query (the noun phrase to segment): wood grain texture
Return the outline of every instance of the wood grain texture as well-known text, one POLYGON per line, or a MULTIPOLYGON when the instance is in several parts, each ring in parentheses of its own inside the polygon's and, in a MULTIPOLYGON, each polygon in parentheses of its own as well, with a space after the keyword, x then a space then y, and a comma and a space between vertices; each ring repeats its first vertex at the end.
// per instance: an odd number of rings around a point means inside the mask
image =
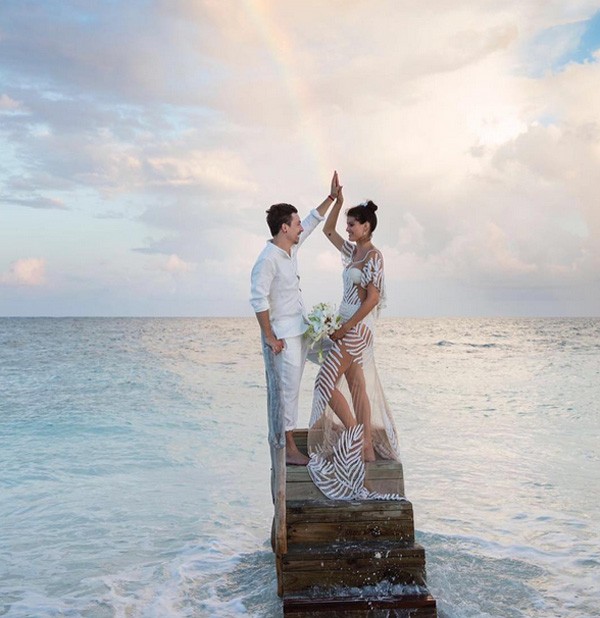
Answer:
MULTIPOLYGON (((413 507, 411 501, 377 500, 341 501, 326 499, 312 482, 304 466, 286 466, 285 516, 287 552, 277 557, 278 584, 283 597, 284 616, 323 618, 349 617, 390 618, 437 618, 436 602, 427 591, 425 549, 415 542, 413 507)), ((366 465, 366 483, 373 491, 404 494, 403 464, 395 461, 377 460, 366 465)), ((306 430, 295 430, 295 438, 300 450, 306 450, 306 430)))

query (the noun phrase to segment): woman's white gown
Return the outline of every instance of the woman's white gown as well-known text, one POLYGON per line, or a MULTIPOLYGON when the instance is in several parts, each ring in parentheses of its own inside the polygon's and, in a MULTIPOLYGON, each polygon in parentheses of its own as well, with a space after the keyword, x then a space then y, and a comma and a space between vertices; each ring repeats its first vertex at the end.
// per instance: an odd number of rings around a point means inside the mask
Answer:
POLYGON ((378 250, 371 250, 362 261, 354 261, 355 245, 346 240, 341 250, 344 290, 339 312, 344 323, 357 311, 361 303, 358 292, 358 286, 365 288, 372 282, 380 292, 380 304, 340 340, 333 342, 317 375, 315 383, 308 439, 309 463, 307 467, 312 480, 326 497, 339 500, 372 499, 403 499, 398 494, 385 492, 390 487, 371 480, 365 486, 365 465, 363 461, 363 426, 360 421, 370 406, 372 440, 377 459, 399 460, 398 440, 395 425, 378 376, 374 356, 374 318, 385 298, 383 259, 378 250), (354 427, 345 427, 330 405, 332 395, 339 401, 340 395, 345 398, 357 423, 354 427), (349 368, 342 372, 349 362, 349 368), (364 398, 365 389, 368 400, 364 398))

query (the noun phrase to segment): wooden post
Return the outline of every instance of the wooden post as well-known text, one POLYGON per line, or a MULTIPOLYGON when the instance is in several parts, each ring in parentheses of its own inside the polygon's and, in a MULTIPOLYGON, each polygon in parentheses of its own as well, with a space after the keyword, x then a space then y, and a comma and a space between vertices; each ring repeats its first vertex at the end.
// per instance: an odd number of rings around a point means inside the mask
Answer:
MULTIPOLYGON (((262 335, 262 344, 267 387, 268 425, 268 440, 270 445, 271 463, 271 489, 274 506, 274 537, 273 541, 276 558, 279 564, 283 555, 287 553, 286 506, 286 474, 285 451, 285 435, 283 417, 281 409, 281 394, 280 381, 275 365, 274 355, 262 335)), ((278 595, 283 595, 282 578, 278 577, 278 595)))

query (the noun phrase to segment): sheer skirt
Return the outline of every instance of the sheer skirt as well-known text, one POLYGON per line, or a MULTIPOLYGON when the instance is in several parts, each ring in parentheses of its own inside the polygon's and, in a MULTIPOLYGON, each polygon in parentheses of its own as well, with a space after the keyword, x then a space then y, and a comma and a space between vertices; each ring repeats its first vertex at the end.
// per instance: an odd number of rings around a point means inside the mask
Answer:
MULTIPOLYGON (((330 499, 401 499, 394 491, 397 485, 393 482, 372 480, 365 483, 365 460, 399 460, 398 438, 393 418, 379 379, 374 357, 374 320, 371 314, 348 332, 343 339, 331 343, 331 347, 316 376, 308 439, 308 449, 311 460, 308 466, 310 476, 320 490, 330 499)), ((339 312, 345 321, 353 315, 359 306, 343 302, 339 312)))

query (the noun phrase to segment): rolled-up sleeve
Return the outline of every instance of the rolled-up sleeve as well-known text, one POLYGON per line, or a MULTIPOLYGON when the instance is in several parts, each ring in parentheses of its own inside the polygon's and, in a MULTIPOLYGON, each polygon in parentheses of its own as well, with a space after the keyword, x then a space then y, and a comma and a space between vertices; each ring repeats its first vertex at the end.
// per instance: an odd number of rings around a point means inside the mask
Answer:
POLYGON ((303 231, 299 239, 298 246, 300 246, 304 241, 324 219, 324 217, 320 215, 316 209, 312 209, 306 217, 302 222, 303 231))
POLYGON ((251 275, 251 295, 250 302, 255 312, 258 313, 270 309, 269 298, 270 290, 273 279, 275 275, 275 267, 271 260, 262 257, 257 261, 252 270, 251 275))

